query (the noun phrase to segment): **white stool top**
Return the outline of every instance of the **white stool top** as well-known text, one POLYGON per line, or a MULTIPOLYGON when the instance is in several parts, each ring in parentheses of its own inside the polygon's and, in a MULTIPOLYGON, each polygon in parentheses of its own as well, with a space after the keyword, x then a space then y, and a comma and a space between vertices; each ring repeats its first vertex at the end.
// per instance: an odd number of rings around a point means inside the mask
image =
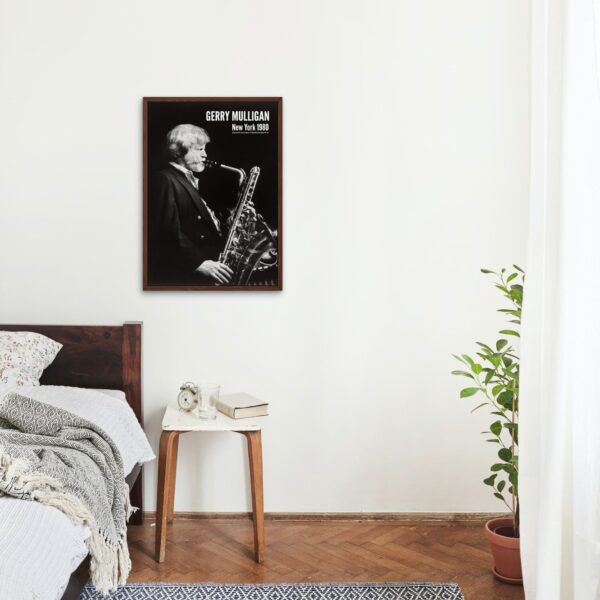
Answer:
POLYGON ((265 417, 257 417, 238 419, 233 419, 218 411, 217 416, 215 420, 208 420, 200 419, 192 414, 184 412, 172 405, 168 405, 165 412, 162 423, 162 429, 168 431, 261 431, 261 423, 265 417))

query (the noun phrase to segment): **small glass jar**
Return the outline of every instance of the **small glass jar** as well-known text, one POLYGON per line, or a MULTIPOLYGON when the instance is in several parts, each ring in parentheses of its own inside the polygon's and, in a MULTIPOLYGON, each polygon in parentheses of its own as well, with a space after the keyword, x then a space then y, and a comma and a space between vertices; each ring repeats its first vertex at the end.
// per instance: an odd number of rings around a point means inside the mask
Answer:
POLYGON ((198 416, 200 419, 213 420, 217 418, 217 405, 220 393, 220 385, 212 383, 200 383, 198 386, 199 393, 198 416))

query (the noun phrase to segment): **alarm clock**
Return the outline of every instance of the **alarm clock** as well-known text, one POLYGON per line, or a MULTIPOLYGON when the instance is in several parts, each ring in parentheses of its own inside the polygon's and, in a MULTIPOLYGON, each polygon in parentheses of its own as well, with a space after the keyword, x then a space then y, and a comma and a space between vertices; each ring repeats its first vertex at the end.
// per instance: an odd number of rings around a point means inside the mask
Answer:
POLYGON ((180 410, 187 412, 192 411, 198 404, 199 395, 197 386, 192 382, 187 382, 181 385, 177 400, 180 410))

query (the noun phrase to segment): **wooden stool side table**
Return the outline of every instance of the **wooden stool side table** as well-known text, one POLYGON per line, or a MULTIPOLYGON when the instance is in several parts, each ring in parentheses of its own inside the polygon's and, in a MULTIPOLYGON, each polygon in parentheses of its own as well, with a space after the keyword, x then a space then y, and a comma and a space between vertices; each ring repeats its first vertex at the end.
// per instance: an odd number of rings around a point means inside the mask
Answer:
POLYGON ((169 406, 163 419, 162 432, 160 440, 157 495, 155 561, 164 563, 167 537, 167 525, 173 521, 177 461, 179 437, 182 433, 213 431, 231 431, 246 436, 247 444, 251 486, 255 560, 259 563, 263 563, 265 550, 262 448, 260 418, 254 419, 234 420, 220 413, 214 421, 203 421, 169 406))

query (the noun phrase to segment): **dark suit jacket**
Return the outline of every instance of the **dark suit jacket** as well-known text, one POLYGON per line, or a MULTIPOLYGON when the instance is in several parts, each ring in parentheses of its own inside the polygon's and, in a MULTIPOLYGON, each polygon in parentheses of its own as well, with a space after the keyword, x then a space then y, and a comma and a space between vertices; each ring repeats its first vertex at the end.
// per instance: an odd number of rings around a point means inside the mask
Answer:
POLYGON ((199 193, 182 172, 170 166, 157 173, 155 180, 150 183, 148 201, 148 281, 150 285, 186 284, 191 285, 213 285, 215 281, 194 272, 205 259, 217 260, 224 244, 224 240, 218 230, 199 193))

